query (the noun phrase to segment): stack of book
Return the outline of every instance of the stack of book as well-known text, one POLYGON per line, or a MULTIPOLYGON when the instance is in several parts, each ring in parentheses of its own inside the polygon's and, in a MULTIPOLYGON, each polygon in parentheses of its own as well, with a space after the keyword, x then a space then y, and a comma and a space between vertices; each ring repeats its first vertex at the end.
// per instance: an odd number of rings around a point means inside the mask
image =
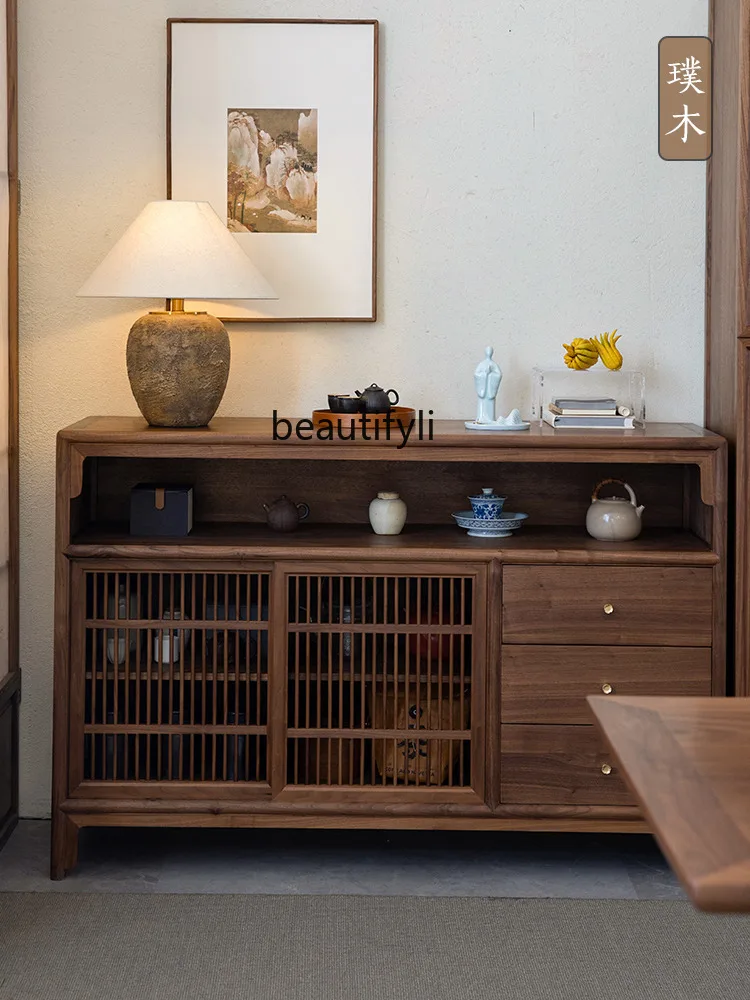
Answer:
POLYGON ((634 418, 630 409, 624 406, 619 407, 615 399, 607 397, 583 397, 579 398, 559 397, 552 400, 543 414, 544 420, 554 428, 629 429, 634 427, 634 418))

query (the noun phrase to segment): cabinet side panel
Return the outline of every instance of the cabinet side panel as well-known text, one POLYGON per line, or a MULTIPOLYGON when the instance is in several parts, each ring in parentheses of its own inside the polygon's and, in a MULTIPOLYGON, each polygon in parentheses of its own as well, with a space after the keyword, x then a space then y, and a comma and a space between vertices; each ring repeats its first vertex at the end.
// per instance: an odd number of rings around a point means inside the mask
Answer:
POLYGON ((19 729, 18 711, 20 698, 20 677, 17 671, 0 681, 0 848, 15 827, 18 817, 18 747, 19 729))

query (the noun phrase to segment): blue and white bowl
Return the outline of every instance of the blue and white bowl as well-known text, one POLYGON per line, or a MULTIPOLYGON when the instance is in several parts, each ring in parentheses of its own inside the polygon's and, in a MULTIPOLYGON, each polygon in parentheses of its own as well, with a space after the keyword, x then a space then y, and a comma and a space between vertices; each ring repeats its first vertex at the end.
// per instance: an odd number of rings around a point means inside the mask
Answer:
POLYGON ((507 512, 502 518, 489 519, 473 517, 473 511, 466 511, 452 514, 459 527, 466 529, 469 536, 494 538, 509 537, 517 531, 528 517, 526 513, 515 513, 507 512))
POLYGON ((483 488, 481 496, 468 497, 472 506, 474 519, 491 520, 499 518, 502 513, 506 497, 496 495, 493 488, 483 488))

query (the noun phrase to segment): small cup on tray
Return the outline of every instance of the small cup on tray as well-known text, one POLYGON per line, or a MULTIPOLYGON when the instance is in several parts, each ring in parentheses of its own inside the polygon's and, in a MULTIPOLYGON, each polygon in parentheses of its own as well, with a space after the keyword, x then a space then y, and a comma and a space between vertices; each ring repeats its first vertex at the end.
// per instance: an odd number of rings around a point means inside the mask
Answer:
POLYGON ((363 407, 362 400, 356 396, 341 394, 328 394, 328 400, 329 410, 334 413, 340 413, 351 414, 360 412, 363 407))
POLYGON ((472 496, 468 498, 471 502, 474 518, 484 520, 493 520, 501 518, 506 497, 496 495, 493 488, 483 488, 481 496, 472 496))

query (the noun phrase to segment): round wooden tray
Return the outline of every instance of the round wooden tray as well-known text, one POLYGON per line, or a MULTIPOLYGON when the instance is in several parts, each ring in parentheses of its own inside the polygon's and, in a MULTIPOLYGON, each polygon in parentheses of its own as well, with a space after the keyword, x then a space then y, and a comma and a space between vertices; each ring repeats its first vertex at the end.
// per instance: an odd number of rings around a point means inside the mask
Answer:
POLYGON ((385 429, 388 425, 388 420, 390 416, 390 426, 393 431, 398 431, 398 424, 406 428, 416 417, 416 409, 399 406, 393 406, 389 413, 338 413, 328 410, 314 410, 312 414, 313 427, 317 429, 325 422, 330 422, 335 430, 347 431, 353 427, 357 429, 364 429, 369 432, 377 427, 385 429))

